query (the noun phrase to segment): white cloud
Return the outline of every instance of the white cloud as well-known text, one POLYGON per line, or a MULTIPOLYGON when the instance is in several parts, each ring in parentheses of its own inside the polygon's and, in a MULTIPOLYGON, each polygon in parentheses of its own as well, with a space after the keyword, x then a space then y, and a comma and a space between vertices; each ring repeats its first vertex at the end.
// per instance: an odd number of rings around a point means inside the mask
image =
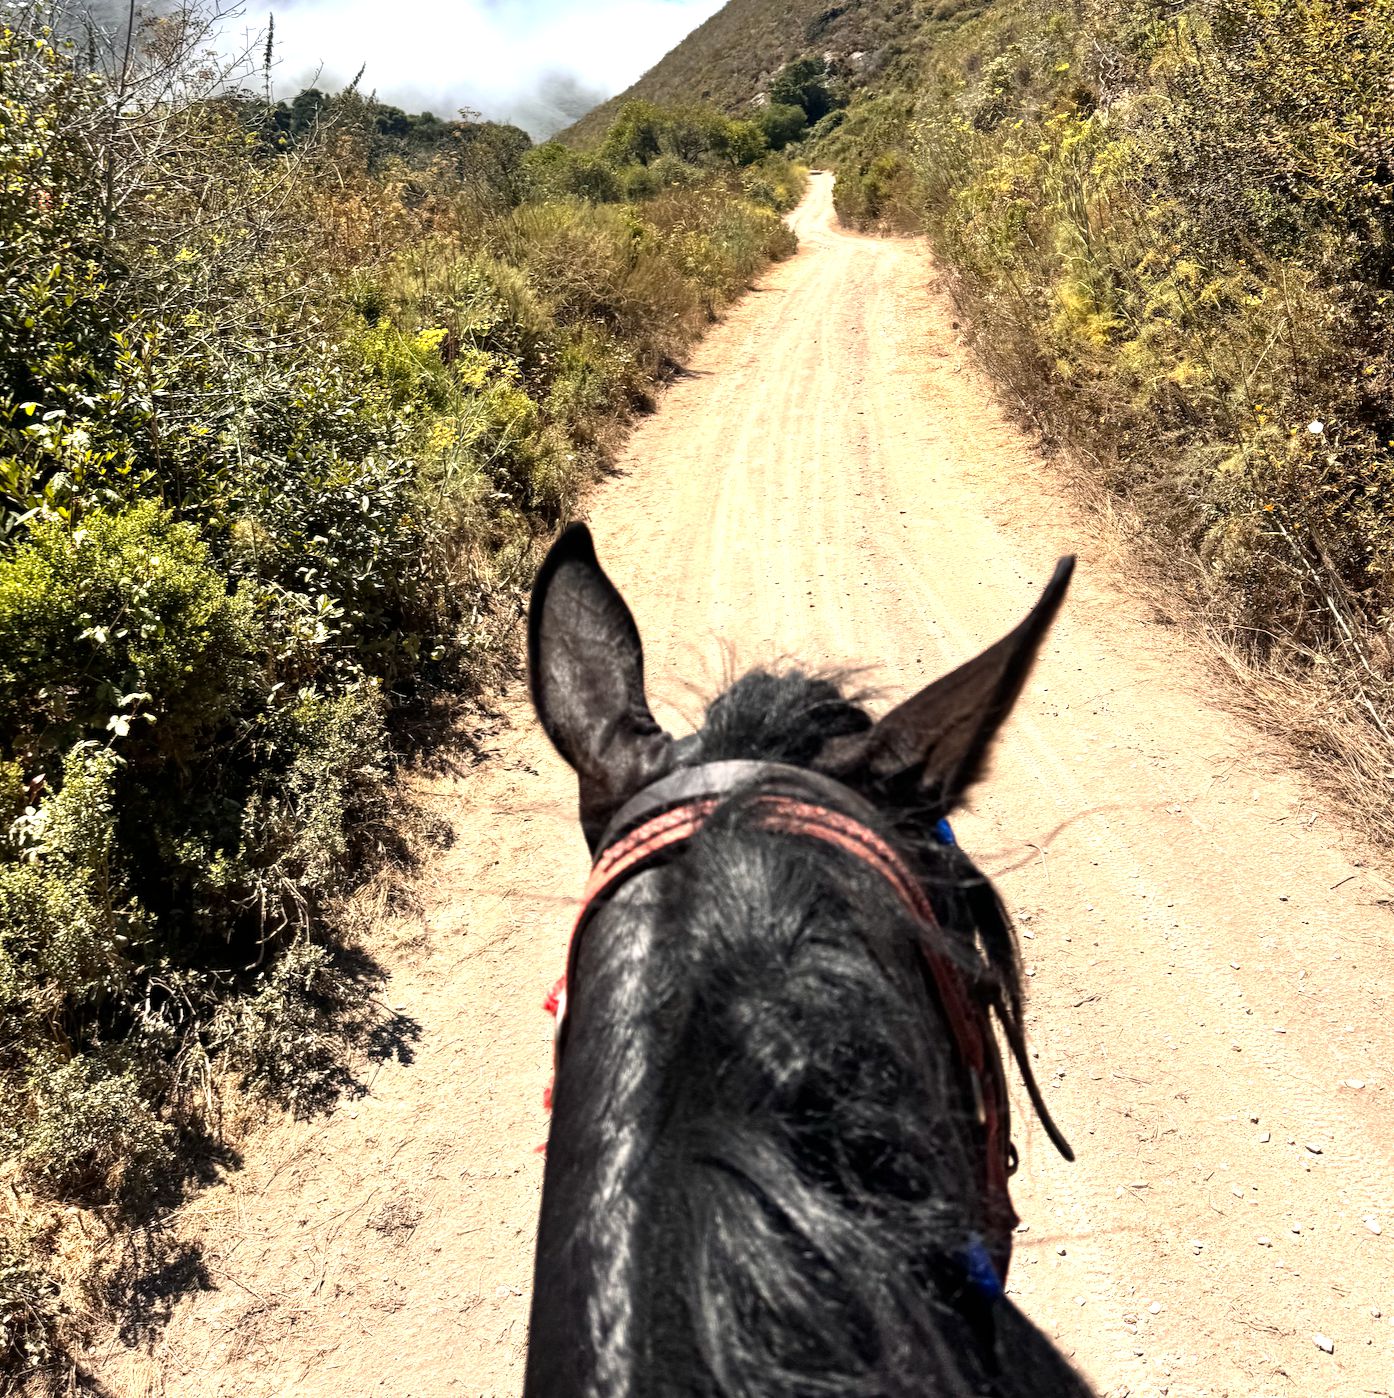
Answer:
MULTIPOLYGON (((577 115, 593 103, 628 86, 722 4, 722 0, 455 0, 400 0, 389 6, 370 0, 291 0, 275 10, 278 94, 288 96, 314 80, 325 89, 339 87, 364 66, 362 88, 393 104, 448 117, 464 106, 494 118, 519 120, 539 134, 577 115)), ((263 17, 249 8, 244 21, 254 24, 263 17)))

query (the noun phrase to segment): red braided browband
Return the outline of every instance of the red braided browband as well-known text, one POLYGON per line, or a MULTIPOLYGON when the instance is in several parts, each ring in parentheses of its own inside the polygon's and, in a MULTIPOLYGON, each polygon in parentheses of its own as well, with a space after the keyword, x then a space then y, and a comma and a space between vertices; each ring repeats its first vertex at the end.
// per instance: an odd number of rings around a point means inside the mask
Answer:
MULTIPOLYGON (((1001 1060, 985 1006, 976 1003, 959 969, 926 937, 923 948, 944 1014, 973 1087, 978 1118, 985 1134, 985 1186, 991 1221, 1001 1240, 993 1251, 999 1274, 1004 1278, 1011 1231, 1018 1221, 1009 1198, 1008 1104, 1001 1060)), ((938 926, 929 897, 896 850, 864 823, 830 808, 770 792, 751 798, 766 828, 823 841, 864 862, 886 879, 908 911, 927 931, 938 926)), ((723 798, 702 797, 688 800, 649 819, 607 847, 593 865, 571 935, 568 966, 573 964, 581 932, 605 894, 657 856, 696 835, 723 798)), ((561 976, 546 999, 546 1009, 556 1017, 558 1055, 567 1006, 567 975, 561 976)), ((550 1110, 551 1086, 544 1096, 550 1110)))

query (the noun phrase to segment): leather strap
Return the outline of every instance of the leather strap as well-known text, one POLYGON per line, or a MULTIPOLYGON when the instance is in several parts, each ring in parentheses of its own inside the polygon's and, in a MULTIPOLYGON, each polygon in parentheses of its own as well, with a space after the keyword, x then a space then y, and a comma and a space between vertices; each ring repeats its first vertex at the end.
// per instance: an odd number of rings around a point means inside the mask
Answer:
MULTIPOLYGON (((713 812, 735 792, 749 790, 765 827, 832 845, 875 869, 892 887, 900 901, 928 934, 939 926, 929 898, 899 853, 875 830, 876 808, 838 781, 787 764, 732 760, 684 767, 644 789, 622 807, 604 831, 572 933, 567 970, 548 997, 547 1007, 557 1018, 557 1054, 559 1059, 565 1040, 567 987, 574 979, 581 934, 604 898, 631 876, 668 855, 696 835, 713 812)), ((977 1118, 984 1133, 984 1195, 992 1237, 991 1256, 1004 1279, 1016 1217, 1010 1201, 1008 1178, 1016 1167, 1016 1152, 1010 1140, 1010 1111, 1001 1056, 991 1028, 991 1011, 996 1011, 1034 1107, 1051 1140, 1068 1160, 1073 1153, 1048 1113, 1031 1070, 1020 1023, 999 992, 974 988, 955 964, 926 935, 923 944, 927 966, 974 1095, 977 1118)))

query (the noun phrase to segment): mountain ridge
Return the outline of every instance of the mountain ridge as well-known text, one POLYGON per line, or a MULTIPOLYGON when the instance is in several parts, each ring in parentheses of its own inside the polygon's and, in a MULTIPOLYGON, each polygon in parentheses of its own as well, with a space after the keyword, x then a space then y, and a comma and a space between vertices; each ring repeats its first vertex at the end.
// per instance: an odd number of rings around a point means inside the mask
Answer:
POLYGON ((627 89, 605 101, 553 138, 577 148, 597 143, 621 107, 631 99, 644 99, 663 105, 707 104, 731 115, 749 114, 781 66, 808 53, 823 57, 834 74, 854 86, 865 83, 897 62, 910 46, 917 23, 915 0, 870 0, 863 4, 807 0, 781 5, 769 0, 729 0, 627 89))

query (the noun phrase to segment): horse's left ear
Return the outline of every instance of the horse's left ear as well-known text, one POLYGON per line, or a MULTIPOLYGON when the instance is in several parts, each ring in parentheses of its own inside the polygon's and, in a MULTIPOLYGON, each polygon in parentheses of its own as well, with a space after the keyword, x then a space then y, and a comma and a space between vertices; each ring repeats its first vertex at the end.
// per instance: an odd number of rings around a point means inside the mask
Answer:
POLYGON ((664 775, 673 765, 672 740, 653 719, 644 692, 642 643, 630 609, 598 563, 588 528, 578 522, 567 527, 553 546, 537 575, 530 602, 528 641, 529 676, 534 707, 546 733, 579 777, 581 826, 592 849, 612 816, 638 790, 664 775))
POLYGON ((980 774, 991 741, 1017 700, 1040 646, 1066 594, 1075 559, 1061 558, 1040 600, 1024 620, 1002 640, 898 706, 865 733, 833 739, 820 753, 817 766, 854 784, 897 791, 929 805, 941 815, 948 812, 980 774))

